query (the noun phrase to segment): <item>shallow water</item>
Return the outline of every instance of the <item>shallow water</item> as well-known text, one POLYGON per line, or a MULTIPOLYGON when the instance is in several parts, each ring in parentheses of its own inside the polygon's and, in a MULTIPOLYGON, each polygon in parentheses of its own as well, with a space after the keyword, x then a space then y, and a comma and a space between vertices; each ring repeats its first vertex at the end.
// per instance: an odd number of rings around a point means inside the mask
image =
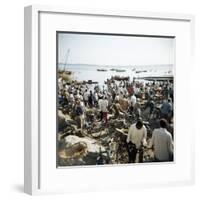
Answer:
POLYGON ((64 69, 64 68, 69 71, 73 71, 73 78, 79 81, 86 81, 91 80, 100 84, 98 85, 103 85, 106 80, 111 78, 111 76, 129 76, 131 81, 133 78, 137 78, 147 76, 155 76, 172 75, 173 67, 172 65, 164 65, 138 66, 100 66, 94 65, 74 64, 69 64, 65 66, 64 64, 59 64, 59 69, 64 69), (127 70, 124 72, 119 72, 113 71, 110 69, 127 70), (97 69, 105 69, 108 71, 97 71, 97 69), (142 71, 145 70, 146 72, 135 73, 137 72, 135 71, 142 71))

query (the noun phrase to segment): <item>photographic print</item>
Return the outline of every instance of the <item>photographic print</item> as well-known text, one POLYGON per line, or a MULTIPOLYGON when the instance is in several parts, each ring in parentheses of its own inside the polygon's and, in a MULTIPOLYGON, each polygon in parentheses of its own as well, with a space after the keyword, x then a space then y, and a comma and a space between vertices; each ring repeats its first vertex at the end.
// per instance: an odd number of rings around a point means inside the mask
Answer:
POLYGON ((57 78, 56 82, 57 86, 57 131, 56 135, 57 151, 57 167, 78 166, 115 165, 123 164, 165 162, 173 162, 174 160, 174 91, 174 63, 175 57, 174 53, 175 43, 175 37, 119 34, 68 32, 57 31, 56 39, 57 51, 57 78))

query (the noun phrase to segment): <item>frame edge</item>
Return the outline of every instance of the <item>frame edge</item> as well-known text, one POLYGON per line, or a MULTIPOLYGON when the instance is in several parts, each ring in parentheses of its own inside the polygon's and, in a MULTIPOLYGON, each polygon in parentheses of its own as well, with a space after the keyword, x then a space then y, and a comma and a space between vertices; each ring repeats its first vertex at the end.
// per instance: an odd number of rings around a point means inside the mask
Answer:
POLYGON ((32 162, 31 151, 32 153, 31 144, 31 57, 32 37, 32 7, 30 6, 24 8, 24 192, 30 194, 32 194, 32 162))
POLYGON ((40 167, 39 152, 39 144, 38 140, 39 136, 39 125, 38 120, 39 114, 38 116, 39 110, 39 83, 38 52, 38 15, 39 11, 36 7, 32 6, 28 6, 24 8, 24 192, 31 195, 39 193, 40 187, 40 182, 39 171, 40 167))
MULTIPOLYGON (((68 8, 34 5, 32 6, 28 6, 24 8, 24 192, 31 195, 36 194, 40 194, 42 191, 39 184, 39 177, 38 168, 39 164, 38 153, 38 143, 35 142, 38 141, 38 133, 36 133, 36 129, 38 129, 38 125, 36 121, 35 116, 38 115, 38 111, 34 111, 38 105, 38 101, 37 100, 38 96, 34 96, 38 91, 38 82, 34 87, 34 85, 38 79, 37 75, 38 69, 35 69, 38 59, 36 50, 38 50, 37 46, 38 44, 38 29, 37 31, 38 23, 37 18, 39 12, 43 12, 74 13, 78 14, 80 13, 84 14, 99 15, 116 16, 133 17, 142 18, 142 16, 146 18, 152 18, 157 19, 189 21, 193 25, 191 29, 194 29, 195 15, 182 14, 164 13, 151 12, 129 11, 123 11, 103 10, 93 9, 95 10, 90 9, 72 8, 73 9, 68 8), (37 125, 36 127, 33 126, 37 125)), ((188 183, 194 184, 195 171, 193 171, 192 176, 188 183)), ((193 49, 194 47, 194 37, 193 39, 193 49)), ((192 32, 193 33, 194 35, 194 30, 192 32)))

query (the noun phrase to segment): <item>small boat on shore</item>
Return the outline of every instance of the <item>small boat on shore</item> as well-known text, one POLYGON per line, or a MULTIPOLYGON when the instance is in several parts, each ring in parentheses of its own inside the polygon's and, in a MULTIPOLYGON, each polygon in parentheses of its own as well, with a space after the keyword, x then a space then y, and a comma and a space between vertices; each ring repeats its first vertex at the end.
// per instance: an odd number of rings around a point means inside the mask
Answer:
POLYGON ((147 70, 140 70, 138 71, 134 72, 136 73, 140 73, 147 72, 147 70))
POLYGON ((97 71, 104 72, 108 71, 105 69, 97 69, 97 71))
POLYGON ((68 75, 72 75, 72 72, 70 71, 64 71, 64 73, 66 73, 68 75))
POLYGON ((173 81, 174 78, 173 75, 165 75, 161 76, 156 76, 146 77, 148 76, 144 77, 140 77, 139 79, 143 79, 149 81, 173 81))
POLYGON ((66 73, 64 74, 72 75, 72 71, 64 70, 58 70, 58 73, 61 74, 66 73))
POLYGON ((114 76, 113 79, 117 81, 128 81, 129 80, 129 76, 114 76))
POLYGON ((91 80, 89 80, 85 83, 90 84, 98 84, 98 82, 95 82, 91 80))

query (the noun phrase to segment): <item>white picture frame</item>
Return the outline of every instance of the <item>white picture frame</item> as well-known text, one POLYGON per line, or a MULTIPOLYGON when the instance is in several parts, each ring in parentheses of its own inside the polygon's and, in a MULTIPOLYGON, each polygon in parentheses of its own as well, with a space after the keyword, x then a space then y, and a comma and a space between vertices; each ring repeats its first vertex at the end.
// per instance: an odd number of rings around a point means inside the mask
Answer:
MULTIPOLYGON (((67 8, 60 7, 38 6, 29 6, 25 8, 25 41, 24 52, 25 80, 24 84, 25 90, 25 130, 24 141, 25 145, 24 158, 24 184, 25 192, 33 195, 47 193, 61 193, 87 191, 94 191, 130 188, 160 186, 165 185, 192 184, 194 181, 194 132, 189 125, 193 123, 192 119, 185 120, 182 115, 183 107, 185 103, 192 105, 188 96, 187 101, 183 99, 184 95, 182 88, 189 90, 189 86, 185 82, 186 77, 189 85, 191 79, 190 72, 192 68, 194 37, 194 16, 190 15, 141 12, 119 11, 112 11, 93 9, 67 8), (51 40, 54 36, 55 30, 72 31, 90 31, 118 33, 127 33, 133 31, 130 27, 131 24, 136 27, 135 34, 156 35, 172 35, 177 38, 176 49, 176 64, 175 68, 176 86, 176 131, 178 131, 176 138, 177 145, 175 154, 176 158, 173 164, 134 165, 121 166, 91 167, 79 168, 59 169, 50 165, 55 160, 48 157, 48 150, 53 153, 52 157, 56 158, 56 153, 46 147, 55 147, 56 143, 53 139, 53 128, 50 124, 47 130, 43 124, 53 122, 50 118, 45 121, 46 116, 42 116, 45 111, 45 98, 49 98, 52 93, 45 93, 47 85, 55 92, 54 74, 56 67, 49 70, 48 75, 44 76, 45 64, 46 58, 55 52, 55 41, 51 40), (44 144, 44 139, 48 130, 50 133, 48 144, 44 144), (121 31, 116 24, 122 25, 123 23, 128 25, 121 31), (43 36, 43 30, 49 33, 45 40, 43 36), (99 23, 99 27, 91 27, 95 22, 99 23), (116 177, 118 173, 120 182, 117 182, 116 177), (53 49, 47 51, 47 46, 53 49), (103 175, 106 180, 104 183, 103 175), (164 172, 162 178, 160 175, 164 172), (110 23, 114 26, 110 27, 110 23), (48 40, 49 45, 46 44, 48 40)), ((192 109, 184 108, 184 111, 189 117, 192 113, 192 109)), ((49 108, 56 105, 54 100, 47 103, 49 108)), ((51 66, 56 65, 53 58, 48 62, 51 66)), ((56 112, 54 107, 50 113, 56 112)))

